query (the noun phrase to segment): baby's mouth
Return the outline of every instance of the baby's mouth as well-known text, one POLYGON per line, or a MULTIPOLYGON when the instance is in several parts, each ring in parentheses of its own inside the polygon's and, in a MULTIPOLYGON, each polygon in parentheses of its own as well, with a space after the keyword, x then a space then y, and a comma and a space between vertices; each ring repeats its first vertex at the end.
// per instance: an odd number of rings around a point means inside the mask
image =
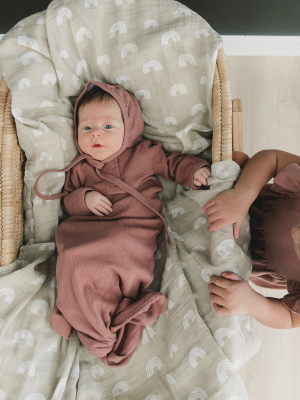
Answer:
POLYGON ((96 144, 98 143, 92 145, 93 148, 97 148, 104 147, 100 144, 96 144))

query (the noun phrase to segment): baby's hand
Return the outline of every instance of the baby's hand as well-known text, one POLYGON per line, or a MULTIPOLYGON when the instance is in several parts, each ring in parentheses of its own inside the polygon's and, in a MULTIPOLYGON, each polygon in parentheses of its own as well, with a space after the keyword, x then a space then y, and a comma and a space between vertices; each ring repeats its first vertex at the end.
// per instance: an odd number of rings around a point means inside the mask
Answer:
POLYGON ((211 172, 209 168, 207 167, 203 167, 196 171, 195 175, 194 173, 193 181, 194 185, 198 187, 200 187, 203 185, 207 185, 207 179, 211 176, 211 172))
POLYGON ((213 307, 218 314, 227 315, 236 315, 250 314, 252 309, 255 305, 258 295, 245 280, 238 275, 232 272, 223 272, 222 277, 210 276, 211 283, 207 286, 210 291, 209 297, 212 302, 213 307))
POLYGON ((105 196, 100 193, 96 191, 89 191, 85 193, 85 202, 90 211, 99 216, 107 215, 111 212, 113 211, 112 208, 112 204, 105 196))

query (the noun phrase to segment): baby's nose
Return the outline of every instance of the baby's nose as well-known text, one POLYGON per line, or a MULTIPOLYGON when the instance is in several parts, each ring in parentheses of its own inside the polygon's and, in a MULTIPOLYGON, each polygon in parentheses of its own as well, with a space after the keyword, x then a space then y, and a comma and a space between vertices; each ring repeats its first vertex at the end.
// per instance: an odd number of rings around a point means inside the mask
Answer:
POLYGON ((100 128, 98 129, 93 129, 91 132, 91 136, 93 137, 98 136, 98 137, 102 136, 102 133, 100 128))

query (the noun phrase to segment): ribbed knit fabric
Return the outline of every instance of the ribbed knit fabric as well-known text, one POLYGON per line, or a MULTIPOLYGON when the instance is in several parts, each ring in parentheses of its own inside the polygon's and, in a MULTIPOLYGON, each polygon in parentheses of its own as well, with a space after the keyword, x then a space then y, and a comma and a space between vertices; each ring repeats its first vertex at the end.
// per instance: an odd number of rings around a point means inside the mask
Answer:
MULTIPOLYGON (((133 96, 120 87, 93 82, 112 94, 120 106, 123 116, 125 129, 123 146, 115 155, 101 162, 83 154, 79 155, 67 169, 63 194, 47 197, 38 191, 38 179, 35 186, 38 196, 46 199, 63 197, 63 207, 71 217, 60 224, 56 232, 56 239, 58 255, 57 268, 58 297, 51 319, 54 329, 65 338, 69 338, 73 329, 77 330, 80 340, 90 353, 98 357, 107 365, 112 367, 126 365, 141 341, 143 327, 156 321, 157 317, 165 311, 167 306, 167 298, 161 293, 145 291, 153 279, 154 254, 156 247, 156 239, 165 222, 161 214, 162 204, 157 194, 164 189, 155 175, 157 174, 186 186, 196 189, 193 183, 193 175, 199 168, 209 165, 206 161, 193 156, 165 152, 161 143, 152 143, 148 140, 142 142, 143 120, 139 105, 133 96), (112 203, 113 211, 107 216, 100 217, 93 214, 87 207, 83 198, 87 190, 97 190, 108 198, 112 203)), ((77 125, 77 105, 75 111, 75 128, 77 125)), ((88 90, 91 83, 87 83, 85 90, 88 90)))

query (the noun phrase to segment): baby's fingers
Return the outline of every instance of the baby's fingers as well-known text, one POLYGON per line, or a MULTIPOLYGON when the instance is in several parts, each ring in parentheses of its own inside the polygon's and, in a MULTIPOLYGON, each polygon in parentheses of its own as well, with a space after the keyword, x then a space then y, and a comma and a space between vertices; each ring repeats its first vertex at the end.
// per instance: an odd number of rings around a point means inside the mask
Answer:
POLYGON ((112 207, 112 204, 107 197, 106 197, 100 193, 99 194, 99 202, 100 204, 105 203, 109 206, 112 207))
POLYGON ((213 232, 226 226, 229 223, 226 223, 224 219, 218 219, 212 222, 209 222, 208 218, 207 221, 209 223, 211 223, 211 225, 209 225, 207 229, 209 232, 213 232))

